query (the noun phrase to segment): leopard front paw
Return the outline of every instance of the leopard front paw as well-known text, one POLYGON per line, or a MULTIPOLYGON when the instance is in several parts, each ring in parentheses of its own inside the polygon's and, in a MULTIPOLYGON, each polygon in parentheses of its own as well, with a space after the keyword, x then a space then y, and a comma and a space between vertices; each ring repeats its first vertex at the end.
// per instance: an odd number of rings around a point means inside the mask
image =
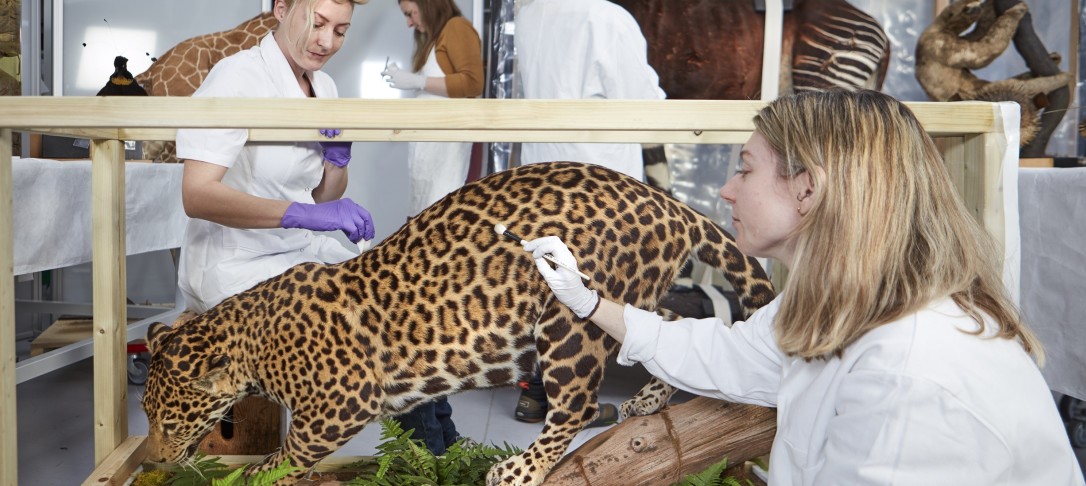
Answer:
POLYGON ((675 388, 654 377, 650 382, 643 387, 636 395, 622 404, 619 417, 623 420, 633 416, 642 416, 654 414, 665 408, 672 395, 676 392, 675 388))
POLYGON ((663 408, 663 404, 659 400, 651 399, 646 399, 643 397, 634 397, 622 403, 620 410, 620 420, 624 420, 631 417, 651 415, 659 411, 663 408))
POLYGON ((524 457, 518 455, 493 466, 486 476, 486 486, 509 486, 513 485, 536 486, 542 484, 544 476, 538 468, 525 463, 524 457))

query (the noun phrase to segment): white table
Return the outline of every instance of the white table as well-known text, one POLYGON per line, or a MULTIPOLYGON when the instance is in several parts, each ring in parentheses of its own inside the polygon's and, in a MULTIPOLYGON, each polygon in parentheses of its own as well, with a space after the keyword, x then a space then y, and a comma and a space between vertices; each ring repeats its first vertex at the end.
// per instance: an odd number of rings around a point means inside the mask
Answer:
POLYGON ((1050 388, 1060 393, 1086 400, 1086 168, 1061 169, 1021 169, 1019 173, 1019 203, 1021 238, 1021 308, 1027 323, 1044 343, 1048 363, 1041 369, 1050 388))

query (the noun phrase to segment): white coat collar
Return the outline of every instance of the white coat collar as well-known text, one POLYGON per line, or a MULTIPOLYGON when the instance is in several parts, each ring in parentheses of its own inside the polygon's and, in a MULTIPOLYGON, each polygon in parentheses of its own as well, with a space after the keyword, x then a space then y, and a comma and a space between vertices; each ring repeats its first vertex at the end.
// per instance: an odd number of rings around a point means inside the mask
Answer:
MULTIPOLYGON (((259 52, 268 70, 268 74, 276 85, 280 93, 286 94, 288 98, 303 98, 308 97, 302 91, 284 54, 277 43, 273 32, 268 34, 261 40, 259 52)), ((315 80, 321 71, 306 71, 305 75, 307 76, 317 98, 327 97, 328 93, 324 92, 322 85, 315 80)))

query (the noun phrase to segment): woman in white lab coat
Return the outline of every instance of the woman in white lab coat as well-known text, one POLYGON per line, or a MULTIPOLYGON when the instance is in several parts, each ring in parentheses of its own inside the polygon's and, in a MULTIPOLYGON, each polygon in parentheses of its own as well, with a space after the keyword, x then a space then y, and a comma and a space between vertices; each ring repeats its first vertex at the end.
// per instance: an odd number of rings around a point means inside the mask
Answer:
MULTIPOLYGON (((408 26, 414 29, 415 47, 411 71, 402 69, 395 63, 388 66, 382 74, 392 87, 413 92, 416 99, 474 98, 482 94, 484 78, 480 37, 472 25, 462 14, 453 0, 401 0, 399 4, 408 26)), ((472 144, 467 142, 409 142, 408 146, 409 200, 408 215, 413 216, 462 185, 468 176, 472 144)))
POLYGON ((571 250, 554 236, 526 243, 557 299, 622 342, 619 363, 642 363, 652 374, 691 393, 778 408, 778 428, 769 460, 770 485, 943 484, 968 485, 1016 484, 1081 485, 1083 478, 1052 397, 1034 361, 1043 361, 1041 345, 1023 323, 1001 282, 1002 254, 960 201, 935 146, 908 108, 886 95, 871 91, 801 93, 773 101, 754 118, 756 130, 742 150, 740 170, 719 192, 733 207, 737 244, 744 254, 777 259, 790 268, 787 285, 773 302, 729 328, 714 319, 664 322, 655 314, 599 298, 570 271, 551 268, 540 256, 547 253, 576 266, 571 250))
MULTIPOLYGON (((367 210, 349 199, 341 199, 346 186, 351 147, 350 142, 292 143, 247 143, 247 129, 182 129, 177 131, 177 154, 184 162, 182 197, 186 212, 191 218, 182 247, 178 279, 188 310, 202 313, 225 299, 302 262, 338 263, 358 254, 335 240, 313 231, 343 231, 353 243, 374 238, 373 220, 367 210)), ((350 25, 355 5, 365 0, 276 0, 272 11, 281 24, 257 46, 218 61, 193 97, 333 98, 339 96, 334 81, 319 69, 339 50, 350 25)), ((338 134, 337 130, 321 130, 326 135, 338 134)))

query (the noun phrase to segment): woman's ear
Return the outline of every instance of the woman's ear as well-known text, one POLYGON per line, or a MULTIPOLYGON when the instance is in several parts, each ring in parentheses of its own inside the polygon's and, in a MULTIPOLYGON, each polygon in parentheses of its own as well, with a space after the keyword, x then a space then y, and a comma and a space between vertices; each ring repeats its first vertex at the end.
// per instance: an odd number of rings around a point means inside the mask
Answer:
POLYGON ((795 177, 793 187, 797 194, 797 209, 800 215, 806 215, 812 208, 815 200, 814 193, 815 189, 813 180, 810 171, 805 171, 795 177))
POLYGON ((273 10, 273 14, 277 20, 281 22, 285 19, 288 8, 285 0, 274 0, 272 10, 273 10))

